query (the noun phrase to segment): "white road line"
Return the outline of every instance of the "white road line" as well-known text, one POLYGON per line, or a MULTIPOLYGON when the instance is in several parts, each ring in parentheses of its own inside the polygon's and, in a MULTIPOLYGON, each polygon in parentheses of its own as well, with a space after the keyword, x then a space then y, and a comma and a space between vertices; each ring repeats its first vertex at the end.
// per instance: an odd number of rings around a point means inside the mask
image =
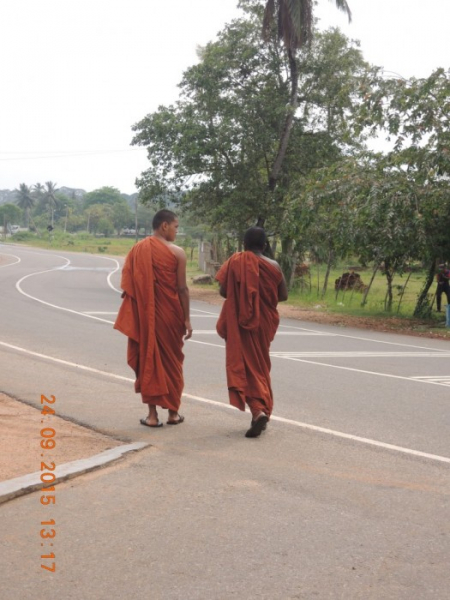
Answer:
MULTIPOLYGON (((411 348, 415 348, 427 350, 433 350, 428 346, 420 346, 411 344, 407 344, 398 342, 391 342, 383 340, 379 340, 375 339, 356 336, 352 336, 338 333, 333 333, 337 337, 341 337, 345 338, 378 343, 384 344, 391 345, 401 346, 411 348)), ((306 331, 318 331, 320 330, 309 329, 301 327, 286 325, 280 325, 280 327, 295 329, 306 331)), ((448 352, 445 350, 435 349, 438 352, 448 352)))
POLYGON ((191 314, 191 318, 195 317, 196 318, 215 318, 219 316, 220 315, 206 314, 191 314))
POLYGON ((107 315, 117 315, 117 311, 112 312, 100 311, 83 311, 82 315, 83 314, 88 315, 94 315, 98 314, 107 315))
POLYGON ((282 351, 276 351, 269 353, 273 356, 279 358, 369 358, 397 357, 418 358, 426 357, 439 358, 450 358, 450 351, 445 354, 436 351, 422 352, 393 352, 349 351, 298 352, 282 351))
MULTIPOLYGON (((216 344, 212 343, 205 342, 197 340, 191 338, 191 339, 188 340, 187 343, 193 343, 197 344, 204 345, 225 349, 225 345, 216 344)), ((195 336, 195 329, 193 335, 195 336)))
POLYGON ((206 311, 199 309, 195 308, 191 306, 191 311, 195 311, 209 315, 213 315, 214 316, 219 317, 219 313, 215 313, 210 311, 206 311))
MULTIPOLYGON (((29 274, 23 277, 17 281, 15 286, 19 293, 37 302, 55 309, 82 316, 109 324, 113 325, 114 322, 103 319, 90 314, 85 313, 71 309, 59 306, 45 301, 33 296, 25 292, 21 287, 21 283, 27 279, 32 277, 46 273, 51 272, 62 270, 61 266, 55 268, 29 274)), ((70 260, 64 257, 56 255, 52 255, 67 261, 66 266, 70 264, 70 260)), ((102 258, 108 258, 106 257, 99 257, 102 258)))
POLYGON ((450 386, 450 377, 448 376, 415 376, 410 378, 412 379, 428 383, 433 383, 443 385, 450 386))
MULTIPOLYGON (((310 364, 318 366, 327 367, 359 373, 390 378, 404 380, 412 382, 423 383, 438 385, 442 385, 441 383, 437 383, 432 381, 426 381, 409 377, 371 371, 342 366, 334 365, 327 363, 318 362, 302 359, 287 357, 282 357, 282 359, 287 360, 291 360, 307 364, 310 364)), ((274 358, 278 358, 275 355, 274 358)))
MULTIPOLYGON (((283 336, 330 336, 334 336, 334 334, 321 333, 307 332, 277 332, 276 337, 283 336)), ((194 329, 195 334, 208 335, 217 335, 216 330, 200 330, 194 329)))
POLYGON ((12 254, 2 253, 0 253, 0 254, 4 256, 16 258, 17 259, 15 262, 6 264, 7 265, 0 265, 0 268, 4 268, 17 264, 21 262, 21 258, 12 254))
MULTIPOLYGON (((272 416, 271 420, 276 421, 320 433, 369 445, 410 455, 450 464, 450 458, 438 455, 423 452, 407 448, 349 434, 277 416, 272 416)), ((133 383, 134 379, 99 370, 83 365, 27 350, 23 348, 0 341, 0 345, 4 347, 60 364, 104 376, 110 378, 133 383)), ((184 397, 214 406, 219 406, 226 409, 237 410, 228 404, 185 393, 182 393, 184 397)))

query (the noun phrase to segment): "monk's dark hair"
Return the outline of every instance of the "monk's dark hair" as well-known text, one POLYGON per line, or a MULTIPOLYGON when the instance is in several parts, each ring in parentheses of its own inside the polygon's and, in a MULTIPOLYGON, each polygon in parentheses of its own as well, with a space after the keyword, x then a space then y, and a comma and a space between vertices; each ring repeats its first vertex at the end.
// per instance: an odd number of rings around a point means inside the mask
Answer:
POLYGON ((263 228, 259 227, 251 227, 245 232, 244 237, 244 249, 252 251, 260 251, 262 252, 265 248, 267 240, 265 232, 263 228))
POLYGON ((152 223, 153 230, 159 229, 164 222, 171 223, 177 219, 177 215, 173 212, 167 209, 162 209, 155 214, 152 223))

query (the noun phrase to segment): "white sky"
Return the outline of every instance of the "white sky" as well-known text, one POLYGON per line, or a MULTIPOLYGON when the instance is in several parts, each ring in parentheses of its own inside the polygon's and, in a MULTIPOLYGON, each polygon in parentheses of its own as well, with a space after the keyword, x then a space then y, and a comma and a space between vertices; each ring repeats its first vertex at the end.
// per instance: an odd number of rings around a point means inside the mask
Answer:
MULTIPOLYGON (((162 104, 170 104, 177 99, 177 85, 184 70, 196 61, 196 47, 214 38, 223 25, 239 14, 236 0, 171 0, 167 2, 145 0, 0 0, 0 54, 2 58, 0 102, 0 189, 13 189, 23 182, 29 185, 50 180, 62 185, 90 190, 110 184, 127 193, 134 193, 134 180, 147 166, 145 150, 130 148, 131 126, 162 104)), ((407 77, 426 77, 436 67, 450 68, 450 0, 349 0, 354 19, 350 26, 329 0, 320 0, 316 14, 321 20, 321 27, 338 26, 349 36, 359 40, 366 60, 407 77)))

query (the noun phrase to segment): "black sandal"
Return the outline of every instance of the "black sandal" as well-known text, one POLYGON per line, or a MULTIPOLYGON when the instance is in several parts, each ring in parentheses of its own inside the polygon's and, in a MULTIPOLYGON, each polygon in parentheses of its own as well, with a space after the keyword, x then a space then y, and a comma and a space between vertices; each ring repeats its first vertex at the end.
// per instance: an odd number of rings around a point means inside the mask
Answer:
POLYGON ((183 423, 185 419, 185 417, 181 415, 178 415, 178 419, 175 421, 167 421, 167 424, 170 425, 177 425, 183 423))
POLYGON ((251 427, 246 433, 244 437, 251 438, 255 438, 260 436, 262 432, 266 429, 267 424, 269 420, 266 415, 261 415, 256 421, 252 420, 251 427))

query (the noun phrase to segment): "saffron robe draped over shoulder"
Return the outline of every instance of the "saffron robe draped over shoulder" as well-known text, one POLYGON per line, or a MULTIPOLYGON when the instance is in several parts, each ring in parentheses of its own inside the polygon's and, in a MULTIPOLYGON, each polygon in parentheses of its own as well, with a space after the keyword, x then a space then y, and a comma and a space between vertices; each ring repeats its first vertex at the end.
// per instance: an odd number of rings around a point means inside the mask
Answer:
POLYGON ((256 255, 252 252, 246 251, 234 255, 221 267, 216 277, 227 295, 217 325, 217 333, 226 340, 226 369, 230 403, 244 412, 247 402, 254 416, 261 411, 270 416, 273 408, 273 398, 270 375, 271 364, 269 350, 279 324, 279 317, 277 309, 278 297, 278 287, 282 280, 282 273, 277 267, 265 259, 256 255))
POLYGON ((184 358, 182 350, 185 331, 183 310, 179 299, 177 287, 177 259, 168 246, 154 237, 149 237, 136 244, 128 254, 123 268, 121 284, 123 300, 114 327, 128 337, 127 361, 136 374, 135 391, 142 394, 142 401, 175 411, 179 408, 184 384, 182 367, 184 358))

